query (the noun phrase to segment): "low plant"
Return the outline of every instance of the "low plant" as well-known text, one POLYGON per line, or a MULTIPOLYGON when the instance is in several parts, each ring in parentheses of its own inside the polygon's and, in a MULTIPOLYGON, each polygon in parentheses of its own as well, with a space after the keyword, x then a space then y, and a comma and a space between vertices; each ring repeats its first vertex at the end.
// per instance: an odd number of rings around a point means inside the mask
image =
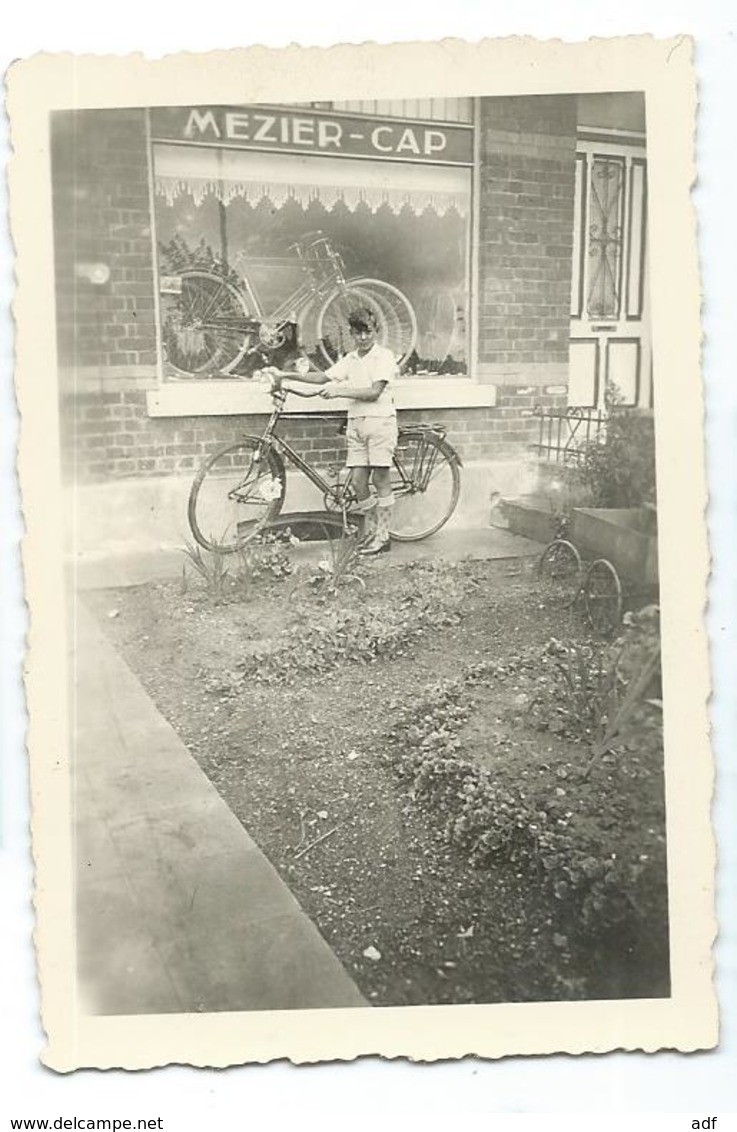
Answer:
POLYGON ((660 698, 660 651, 659 612, 657 606, 648 606, 636 613, 626 613, 621 636, 609 645, 551 639, 542 654, 540 677, 536 682, 529 710, 530 720, 537 729, 563 734, 575 741, 586 741, 590 746, 592 763, 620 744, 660 750, 662 746, 662 704, 660 698))
MULTIPOLYGON (((540 747, 538 760, 525 758, 523 770, 506 747, 491 768, 466 745, 464 728, 480 701, 494 695, 495 686, 514 680, 514 688, 540 683, 540 657, 525 653, 502 664, 488 661, 470 668, 459 678, 428 690, 428 697, 401 717, 391 734, 388 757, 395 768, 410 783, 413 796, 431 807, 435 819, 440 821, 448 841, 464 851, 479 868, 496 860, 510 863, 549 894, 561 922, 581 939, 607 941, 613 933, 646 948, 648 939, 664 939, 667 924, 662 756, 662 724, 655 699, 646 697, 653 680, 644 683, 653 644, 652 625, 633 624, 627 648, 621 650, 615 678, 613 660, 597 657, 593 671, 586 671, 585 652, 561 651, 560 641, 547 655, 548 706, 566 701, 547 722, 553 732, 562 718, 570 747, 540 747), (614 683, 619 688, 615 708, 612 698, 614 683), (585 718, 577 722, 574 712, 579 710, 585 718)), ((540 717, 522 707, 517 718, 519 727, 541 726, 540 717)))
POLYGON ((344 664, 371 664, 379 658, 403 655, 430 630, 446 628, 461 621, 460 607, 467 590, 461 582, 454 586, 450 580, 457 578, 453 563, 440 570, 429 563, 427 568, 407 568, 391 602, 356 601, 351 594, 343 605, 305 603, 298 620, 291 618, 290 623, 276 639, 260 650, 255 650, 241 660, 234 672, 212 674, 205 686, 219 695, 237 695, 245 679, 267 684, 286 684, 296 676, 322 675, 344 664))
POLYGON ((236 554, 237 567, 235 575, 236 582, 240 589, 248 592, 254 582, 262 579, 278 581, 283 581, 293 573, 293 566, 290 549, 299 542, 288 529, 284 531, 260 533, 237 549, 236 554))
POLYGON ((573 641, 567 642, 551 639, 545 647, 540 659, 540 679, 536 682, 528 711, 528 719, 537 729, 565 735, 572 740, 594 742, 601 737, 617 701, 620 678, 617 670, 616 653, 602 645, 573 641))
POLYGON ((187 541, 182 552, 185 556, 187 561, 183 564, 182 577, 182 591, 186 591, 188 585, 186 569, 188 564, 192 568, 202 581, 208 598, 215 604, 219 604, 223 601, 228 574, 226 561, 227 556, 224 551, 217 549, 206 552, 197 544, 187 541))
POLYGON ((342 529, 340 537, 335 539, 329 531, 327 540, 328 554, 317 563, 317 568, 311 571, 307 577, 298 581, 294 587, 291 596, 295 596, 302 589, 307 588, 317 593, 321 600, 335 595, 340 587, 347 584, 356 584, 365 590, 365 583, 360 573, 363 564, 360 556, 358 535, 355 528, 342 529))

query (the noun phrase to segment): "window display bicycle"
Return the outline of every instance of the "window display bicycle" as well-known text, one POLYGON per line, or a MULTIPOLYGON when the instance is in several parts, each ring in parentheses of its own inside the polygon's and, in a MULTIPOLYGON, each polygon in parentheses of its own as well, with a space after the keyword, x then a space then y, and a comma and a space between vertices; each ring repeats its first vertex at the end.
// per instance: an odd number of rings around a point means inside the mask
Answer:
MULTIPOLYGON (((265 530, 279 515, 286 497, 286 460, 305 475, 322 494, 326 511, 341 511, 344 517, 357 500, 349 479, 338 475, 332 481, 305 460, 276 431, 288 392, 314 397, 317 391, 285 390, 277 376, 269 375, 273 409, 261 436, 245 435, 205 459, 191 487, 188 508, 189 525, 198 544, 209 550, 224 553, 234 552, 265 530)), ((390 535, 398 541, 414 541, 428 537, 443 527, 454 511, 460 495, 460 456, 447 440, 442 425, 409 424, 400 428, 392 471, 392 486, 395 498, 390 535)))
POLYGON ((247 257, 235 257, 244 270, 240 275, 231 269, 191 267, 175 275, 163 275, 160 282, 162 342, 166 362, 175 372, 184 376, 230 375, 238 371, 250 355, 259 369, 267 362, 270 354, 290 343, 290 334, 295 338, 295 351, 307 348, 310 358, 320 368, 326 368, 352 348, 348 327, 348 314, 358 306, 367 307, 375 313, 379 329, 378 342, 392 351, 401 366, 417 343, 417 320, 411 303, 399 289, 385 281, 361 276, 347 279, 342 257, 324 232, 308 233, 289 248, 295 254, 287 260, 272 260, 273 264, 296 263, 304 277, 297 287, 269 313, 264 308, 253 281, 249 278, 247 257))

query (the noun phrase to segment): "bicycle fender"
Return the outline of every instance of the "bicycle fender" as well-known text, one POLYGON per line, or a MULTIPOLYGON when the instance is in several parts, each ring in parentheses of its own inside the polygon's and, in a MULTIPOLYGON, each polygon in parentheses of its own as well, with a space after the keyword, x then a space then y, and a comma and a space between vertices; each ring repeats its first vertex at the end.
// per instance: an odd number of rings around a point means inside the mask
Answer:
POLYGON ((450 460, 459 467, 463 467, 463 463, 459 454, 452 444, 442 435, 441 435, 430 426, 420 426, 420 427, 408 425, 400 428, 400 434, 405 436, 413 434, 418 435, 424 431, 432 434, 438 446, 450 460))
POLYGON ((462 467, 463 463, 459 454, 452 444, 444 437, 439 439, 439 445, 448 457, 451 460, 457 464, 457 466, 462 467))

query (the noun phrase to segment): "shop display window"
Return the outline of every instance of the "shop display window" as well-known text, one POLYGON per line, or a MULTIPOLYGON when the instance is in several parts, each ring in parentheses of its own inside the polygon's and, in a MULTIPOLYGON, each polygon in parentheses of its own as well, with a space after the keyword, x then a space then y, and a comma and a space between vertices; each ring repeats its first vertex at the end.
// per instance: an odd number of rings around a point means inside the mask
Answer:
POLYGON ((429 377, 468 373, 469 244, 471 168, 450 165, 245 151, 234 148, 157 143, 153 147, 156 235, 160 291, 161 344, 164 375, 171 380, 202 379, 247 375, 270 360, 283 363, 287 354, 304 350, 322 368, 350 347, 345 316, 353 304, 369 305, 381 322, 383 338, 400 359, 404 373, 429 377))

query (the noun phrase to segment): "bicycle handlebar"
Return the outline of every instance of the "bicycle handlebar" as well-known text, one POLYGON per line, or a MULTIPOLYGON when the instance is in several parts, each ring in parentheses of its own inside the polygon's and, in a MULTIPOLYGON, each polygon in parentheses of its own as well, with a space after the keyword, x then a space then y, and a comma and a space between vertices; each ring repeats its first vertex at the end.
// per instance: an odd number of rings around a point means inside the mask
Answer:
MULTIPOLYGON (((322 387, 318 386, 302 389, 292 387, 284 388, 283 381, 288 380, 291 375, 275 372, 271 369, 255 370, 253 375, 254 379, 266 376, 268 379, 272 398, 283 401, 289 392, 302 397, 314 397, 319 395, 322 387)), ((294 375, 297 380, 299 375, 294 375)))

